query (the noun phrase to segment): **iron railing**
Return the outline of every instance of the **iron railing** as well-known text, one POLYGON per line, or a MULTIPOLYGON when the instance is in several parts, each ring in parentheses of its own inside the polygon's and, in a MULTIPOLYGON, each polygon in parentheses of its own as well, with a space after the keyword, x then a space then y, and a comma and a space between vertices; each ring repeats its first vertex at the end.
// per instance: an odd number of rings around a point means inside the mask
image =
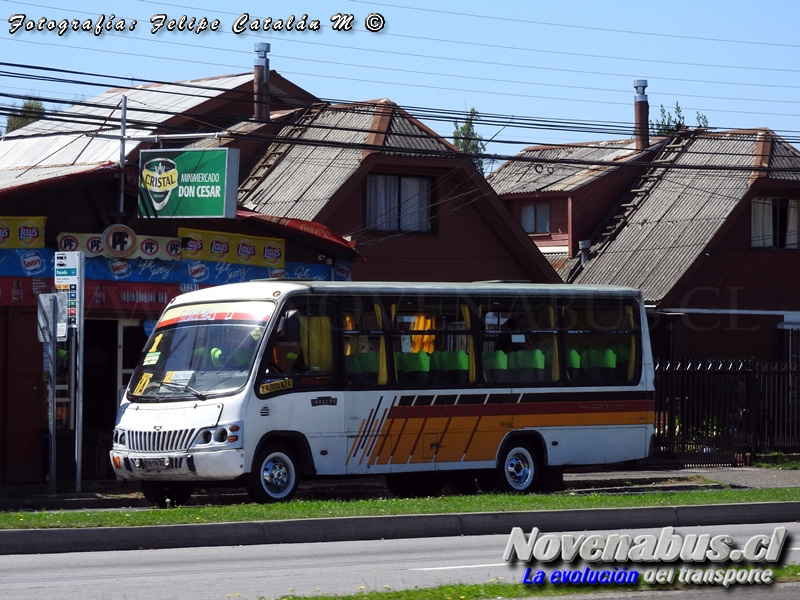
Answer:
POLYGON ((798 394, 798 365, 736 360, 694 360, 656 363, 655 445, 652 456, 633 465, 642 468, 671 468, 696 466, 749 465, 758 454, 775 451, 800 452, 800 398, 798 394))

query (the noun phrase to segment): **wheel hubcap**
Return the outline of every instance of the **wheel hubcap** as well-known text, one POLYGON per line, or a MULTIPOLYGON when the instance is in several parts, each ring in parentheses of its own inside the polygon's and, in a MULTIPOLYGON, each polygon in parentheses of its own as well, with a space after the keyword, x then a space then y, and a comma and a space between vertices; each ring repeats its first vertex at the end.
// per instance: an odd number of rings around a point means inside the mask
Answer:
POLYGON ((271 459, 265 465, 263 473, 263 479, 267 490, 274 493, 279 493, 285 488, 289 481, 289 473, 285 465, 277 460, 271 459))
POLYGON ((508 458, 507 465, 507 472, 508 478, 511 484, 516 487, 522 487, 530 481, 531 473, 531 468, 530 463, 525 455, 520 453, 515 453, 508 458))

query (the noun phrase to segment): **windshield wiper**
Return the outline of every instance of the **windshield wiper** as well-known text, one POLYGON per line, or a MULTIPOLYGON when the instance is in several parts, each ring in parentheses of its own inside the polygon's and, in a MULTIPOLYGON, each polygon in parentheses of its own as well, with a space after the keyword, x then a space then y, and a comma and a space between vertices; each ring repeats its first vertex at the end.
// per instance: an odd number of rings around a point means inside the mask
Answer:
MULTIPOLYGON (((182 391, 190 393, 200 400, 207 400, 207 395, 193 388, 187 384, 184 385, 172 382, 166 382, 162 381, 157 384, 162 385, 173 386, 178 387, 182 385, 182 391)), ((172 398, 169 396, 165 398, 172 398)))
POLYGON ((207 399, 207 395, 195 389, 188 385, 184 385, 183 391, 192 393, 194 396, 201 400, 203 400, 207 399))

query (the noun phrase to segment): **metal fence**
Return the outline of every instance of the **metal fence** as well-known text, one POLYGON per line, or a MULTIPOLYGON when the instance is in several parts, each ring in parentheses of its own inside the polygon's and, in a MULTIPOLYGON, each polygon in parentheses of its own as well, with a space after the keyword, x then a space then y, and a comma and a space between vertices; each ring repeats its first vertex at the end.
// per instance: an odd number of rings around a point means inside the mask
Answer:
POLYGON ((756 455, 774 451, 800 452, 800 405, 798 391, 798 365, 745 361, 710 360, 657 363, 656 368, 656 400, 655 443, 653 455, 635 464, 640 468, 673 468, 694 466, 749 465, 756 455))

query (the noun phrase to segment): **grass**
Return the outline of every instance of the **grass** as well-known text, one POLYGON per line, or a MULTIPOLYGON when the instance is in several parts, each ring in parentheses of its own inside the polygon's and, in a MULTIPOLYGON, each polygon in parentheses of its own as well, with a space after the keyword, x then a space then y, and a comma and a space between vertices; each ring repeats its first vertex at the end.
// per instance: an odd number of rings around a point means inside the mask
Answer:
POLYGON ((194 506, 163 509, 121 509, 97 511, 86 510, 36 511, 20 511, 0 512, 0 529, 107 527, 295 519, 391 515, 561 510, 719 504, 800 501, 800 488, 733 489, 615 495, 601 494, 575 495, 567 493, 535 495, 485 494, 466 496, 448 496, 410 499, 376 498, 361 500, 296 500, 292 502, 266 505, 248 504, 221 506, 194 506))
POLYGON ((772 455, 761 456, 759 460, 754 463, 753 466, 765 468, 789 470, 800 470, 800 456, 794 455, 776 454, 772 455))

